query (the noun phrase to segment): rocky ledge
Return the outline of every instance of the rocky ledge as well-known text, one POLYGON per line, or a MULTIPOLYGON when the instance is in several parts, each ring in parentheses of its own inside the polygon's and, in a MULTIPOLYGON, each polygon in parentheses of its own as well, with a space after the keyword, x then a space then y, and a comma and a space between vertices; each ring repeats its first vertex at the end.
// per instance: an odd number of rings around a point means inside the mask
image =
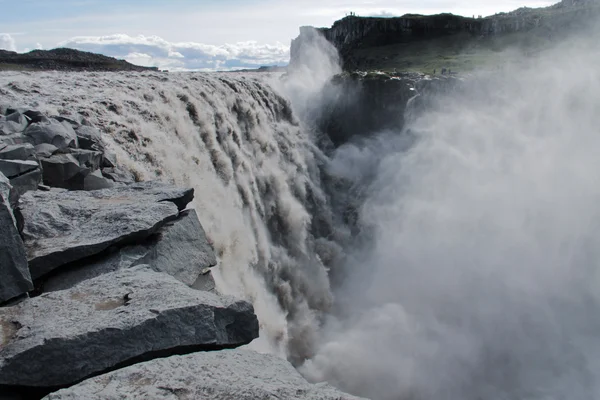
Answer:
POLYGON ((203 398, 210 397, 229 398, 352 399, 328 386, 308 384, 286 361, 249 351, 226 351, 251 342, 259 333, 258 320, 250 303, 219 294, 216 290, 210 271, 218 262, 195 211, 186 208, 193 198, 194 189, 178 188, 162 182, 137 182, 129 171, 119 167, 115 156, 106 149, 102 131, 81 121, 43 115, 35 110, 2 107, 0 115, 0 399, 81 398, 115 399, 126 398, 203 398))

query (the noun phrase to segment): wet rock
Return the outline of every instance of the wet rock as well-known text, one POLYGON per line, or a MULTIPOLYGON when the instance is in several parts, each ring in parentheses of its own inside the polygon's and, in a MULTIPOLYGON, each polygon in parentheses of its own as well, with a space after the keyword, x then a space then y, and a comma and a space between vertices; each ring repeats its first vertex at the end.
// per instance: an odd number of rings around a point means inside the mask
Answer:
POLYGON ((8 135, 20 133, 24 131, 28 127, 28 122, 24 115, 18 112, 14 112, 12 113, 0 118, 0 135, 8 135))
POLYGON ((75 190, 83 190, 84 186, 84 178, 89 174, 90 170, 85 167, 81 167, 79 162, 72 154, 57 154, 47 158, 41 158, 40 161, 43 171, 43 178, 44 184, 54 187, 75 190))
POLYGON ((97 190, 102 189, 111 188, 115 186, 115 182, 104 177, 99 169, 87 175, 84 179, 84 190, 97 190))
POLYGON ((0 172, 4 174, 7 178, 11 179, 19 176, 31 171, 38 169, 40 167, 36 161, 9 160, 4 160, 0 159, 0 172))
POLYGON ((27 300, 13 307, 0 309, 0 325, 7 328, 0 335, 0 343, 4 344, 0 351, 0 385, 27 387, 52 387, 71 384, 90 376, 139 361, 176 354, 235 347, 248 343, 258 336, 258 322, 251 304, 231 298, 194 290, 165 274, 157 273, 143 266, 104 275, 83 283, 69 290, 48 293, 27 300))
POLYGON ((41 277, 59 266, 97 254, 116 244, 124 245, 141 240, 154 233, 168 221, 174 219, 193 197, 193 189, 181 189, 155 182, 145 182, 139 184, 92 191, 77 191, 53 190, 46 192, 28 192, 19 200, 19 207, 24 219, 23 235, 31 272, 34 279, 41 277))
POLYGON ((15 160, 36 160, 36 152, 33 145, 26 143, 24 144, 10 145, 6 145, 0 149, 0 159, 3 160, 11 159, 15 160))
POLYGON ((121 183, 134 183, 135 179, 132 173, 126 170, 119 168, 103 168, 102 171, 103 176, 116 182, 121 183))
MULTIPOLYGON (((33 289, 33 286, 27 263, 26 253, 21 238, 18 233, 11 207, 8 200, 8 195, 11 188, 8 179, 0 173, 0 304, 28 292, 33 289)), ((4 328, 0 323, 0 329, 4 328)), ((4 342, 0 339, 0 344, 4 342)))
POLYGON ((73 286, 83 281, 124 268, 142 264, 148 265, 157 272, 163 272, 198 290, 214 290, 214 283, 209 268, 217 264, 216 257, 194 209, 181 212, 176 220, 166 223, 157 233, 138 245, 124 247, 99 259, 77 265, 53 275, 44 284, 44 290, 49 291, 62 290, 73 286))
POLYGON ((360 398, 346 394, 327 384, 310 384, 297 372, 289 362, 273 355, 257 353, 249 350, 236 349, 216 352, 208 352, 158 359, 135 365, 84 381, 77 385, 48 395, 45 400, 69 400, 74 399, 101 400, 112 400, 128 398, 167 399, 226 399, 245 400, 268 399, 303 400, 356 400, 360 398))
POLYGON ((25 116, 29 123, 44 122, 48 120, 46 116, 45 116, 39 111, 35 110, 31 110, 27 108, 21 107, 14 108, 9 106, 6 110, 6 114, 19 113, 25 116))
POLYGON ((38 145, 44 143, 52 144, 61 150, 64 150, 70 147, 75 148, 77 147, 77 137, 75 131, 68 124, 64 124, 54 120, 48 120, 48 122, 33 123, 25 130, 24 135, 27 141, 34 145, 38 145))
POLYGON ((97 151, 81 149, 71 149, 70 154, 78 160, 80 166, 83 167, 88 168, 92 171, 99 169, 103 156, 101 152, 97 151))
POLYGON ((102 168, 115 168, 117 165, 117 159, 115 154, 111 152, 105 150, 103 154, 103 157, 101 165, 102 168))
POLYGON ((103 151, 105 147, 104 142, 102 138, 102 133, 97 129, 93 127, 83 125, 79 125, 75 130, 76 134, 78 138, 79 146, 82 149, 99 151, 103 151))

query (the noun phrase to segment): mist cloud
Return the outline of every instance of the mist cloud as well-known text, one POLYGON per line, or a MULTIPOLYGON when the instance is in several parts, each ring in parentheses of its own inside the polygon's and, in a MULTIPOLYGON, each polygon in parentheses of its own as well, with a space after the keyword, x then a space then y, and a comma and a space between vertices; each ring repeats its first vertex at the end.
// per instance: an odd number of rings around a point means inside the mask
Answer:
POLYGON ((364 234, 362 244, 349 250, 345 271, 349 277, 336 294, 339 312, 326 323, 317 355, 302 367, 303 374, 316 381, 328 380, 346 391, 380 400, 443 400, 558 399, 582 400, 600 397, 600 318, 599 266, 600 254, 600 138, 599 131, 600 77, 597 71, 600 47, 583 39, 506 68, 503 72, 469 77, 451 96, 441 96, 409 126, 417 140, 409 150, 395 142, 406 140, 406 133, 376 137, 359 145, 340 147, 331 164, 372 170, 376 178, 364 187, 367 198, 359 212, 364 234), (376 164, 364 154, 377 154, 376 164))

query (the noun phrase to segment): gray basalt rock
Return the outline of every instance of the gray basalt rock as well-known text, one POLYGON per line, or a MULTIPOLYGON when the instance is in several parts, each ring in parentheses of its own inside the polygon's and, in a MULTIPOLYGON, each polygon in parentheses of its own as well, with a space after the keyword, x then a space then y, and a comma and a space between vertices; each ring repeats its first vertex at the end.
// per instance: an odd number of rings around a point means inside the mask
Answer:
POLYGON ((216 352, 200 353, 158 359, 135 365, 87 380, 72 387, 47 395, 46 400, 73 400, 77 399, 96 400, 139 399, 225 399, 245 400, 268 399, 303 400, 359 400, 359 398, 344 393, 327 384, 310 384, 297 372, 289 362, 273 355, 257 353, 249 350, 236 349, 216 352))
POLYGON ((48 143, 53 145, 62 150, 64 150, 70 147, 76 148, 78 144, 76 134, 72 127, 66 124, 53 120, 48 120, 48 122, 33 123, 25 130, 24 135, 27 141, 34 145, 38 145, 44 143, 48 143))
POLYGON ((103 154, 99 151, 80 149, 71 149, 70 154, 78 160, 80 166, 83 167, 88 168, 93 171, 99 169, 102 161, 103 154))
POLYGON ((59 149, 55 146, 51 144, 45 143, 34 146, 36 147, 35 148, 35 152, 38 157, 43 157, 47 158, 50 157, 59 151, 59 149))
POLYGON ((54 387, 72 384, 90 376, 144 360, 176 354, 186 354, 193 351, 212 350, 235 347, 246 344, 258 336, 258 322, 251 303, 191 289, 168 275, 154 272, 143 265, 98 277, 68 290, 49 293, 27 300, 15 306, 0 309, 0 324, 3 328, 0 337, 0 385, 24 387, 54 387))
POLYGON ((93 127, 83 125, 79 125, 75 130, 79 143, 79 147, 82 149, 99 151, 103 151, 105 147, 104 142, 102 138, 102 133, 97 129, 93 127))
POLYGON ((4 146, 4 148, 0 148, 0 159, 5 160, 9 159, 24 160, 36 160, 36 152, 33 145, 26 143, 25 144, 9 145, 4 146))
POLYGON ((84 178, 89 174, 90 169, 81 166, 79 161, 72 154, 56 154, 48 158, 41 158, 40 161, 43 171, 43 178, 44 184, 53 187, 75 190, 84 190, 84 178))
POLYGON ((7 178, 11 179, 19 176, 39 168, 39 164, 35 161, 9 160, 4 160, 0 159, 0 172, 4 174, 7 178))
POLYGON ((99 169, 87 175, 84 179, 84 185, 83 190, 97 190, 102 189, 111 188, 115 186, 115 182, 104 177, 99 169))
POLYGON ((181 212, 176 220, 166 223, 157 233, 138 245, 132 246, 125 246, 117 251, 95 260, 77 265, 77 263, 64 271, 60 271, 49 278, 44 284, 44 291, 64 290, 86 280, 121 269, 141 264, 148 264, 154 271, 167 273, 185 284, 198 290, 214 290, 214 283, 209 268, 216 265, 217 261, 212 247, 209 243, 194 209, 181 212))
POLYGON ((33 191, 37 190, 41 182, 42 178, 42 172, 39 168, 11 179, 10 184, 14 187, 11 191, 10 198, 10 204, 14 207, 17 203, 19 198, 25 193, 29 191, 33 191))
MULTIPOLYGON (((16 227, 14 218, 11 207, 8 201, 8 195, 11 188, 7 178, 0 173, 0 304, 28 292, 33 289, 32 281, 28 267, 24 246, 16 227)), ((4 328, 1 323, 0 328, 4 328)), ((0 339, 0 344, 4 343, 0 339)))
POLYGON ((62 265, 97 254, 116 244, 124 245, 142 240, 155 232, 168 221, 177 217, 179 210, 184 208, 193 197, 193 189, 181 189, 168 185, 155 182, 146 182, 138 184, 93 191, 68 191, 56 189, 49 191, 29 192, 22 196, 19 202, 19 208, 24 220, 23 235, 31 272, 34 280, 62 265))
POLYGON ((14 112, 9 114, 4 117, 0 118, 0 135, 7 135, 19 133, 23 132, 28 126, 28 122, 24 115, 19 112, 14 112))
POLYGON ((190 286, 194 284, 205 269, 215 266, 217 262, 213 249, 208 240, 195 210, 188 210, 181 213, 177 220, 169 223, 158 232, 156 242, 147 246, 147 254, 138 262, 151 265, 158 271, 165 272, 190 286))
POLYGON ((121 183, 134 183, 135 181, 133 174, 128 171, 116 167, 114 168, 103 168, 102 171, 103 176, 116 182, 121 183))

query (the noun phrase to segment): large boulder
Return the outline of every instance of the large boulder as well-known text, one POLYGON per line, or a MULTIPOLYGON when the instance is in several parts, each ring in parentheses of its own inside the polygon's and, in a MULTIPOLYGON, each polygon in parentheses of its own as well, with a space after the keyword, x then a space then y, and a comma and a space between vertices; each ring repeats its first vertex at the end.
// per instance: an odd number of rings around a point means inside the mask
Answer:
POLYGON ((97 254, 116 244, 124 245, 141 240, 154 233, 168 221, 177 217, 178 211, 183 209, 193 199, 193 189, 182 189, 156 182, 145 182, 132 185, 92 191, 68 191, 57 189, 46 191, 29 192, 22 196, 19 202, 19 208, 24 220, 23 235, 32 276, 36 279, 62 265, 97 254))
MULTIPOLYGON (((15 220, 8 199, 9 193, 11 188, 8 179, 0 173, 0 304, 28 292, 32 290, 33 286, 28 267, 26 255, 23 243, 15 225, 15 220)), ((0 344, 3 343, 0 339, 0 344)))
POLYGON ((34 145, 38 145, 44 143, 52 144, 62 150, 64 150, 70 147, 75 148, 77 147, 77 137, 75 131, 68 124, 64 124, 55 120, 50 119, 46 122, 33 123, 27 127, 24 133, 26 140, 34 145))
POLYGON ((43 181, 47 186, 76 190, 84 190, 84 178, 90 173, 90 169, 84 166, 82 167, 79 161, 72 154, 56 154, 48 158, 41 158, 40 161, 43 171, 43 181))
POLYGON ((328 384, 310 384, 297 372, 289 362, 273 355, 257 353, 249 350, 236 349, 216 352, 200 353, 158 359, 135 365, 87 380, 72 387, 47 395, 46 400, 73 400, 77 399, 96 400, 139 399, 225 399, 245 400, 268 399, 303 400, 356 400, 360 398, 343 393, 328 384))
POLYGON ((43 285, 45 291, 64 290, 86 280, 121 269, 141 264, 149 265, 154 271, 167 273, 191 287, 200 290, 214 290, 214 284, 209 268, 216 265, 217 261, 212 247, 209 243, 195 210, 182 211, 176 220, 167 223, 159 230, 145 241, 133 246, 127 246, 90 262, 74 263, 71 267, 50 276, 43 285))
POLYGON ((258 336, 258 323, 252 304, 229 297, 221 297, 212 293, 193 290, 170 276, 152 271, 143 265, 98 277, 68 290, 49 293, 0 310, 0 326, 4 327, 0 337, 0 385, 23 387, 54 387, 72 384, 90 376, 157 357, 207 350, 230 348, 246 344, 258 336))

